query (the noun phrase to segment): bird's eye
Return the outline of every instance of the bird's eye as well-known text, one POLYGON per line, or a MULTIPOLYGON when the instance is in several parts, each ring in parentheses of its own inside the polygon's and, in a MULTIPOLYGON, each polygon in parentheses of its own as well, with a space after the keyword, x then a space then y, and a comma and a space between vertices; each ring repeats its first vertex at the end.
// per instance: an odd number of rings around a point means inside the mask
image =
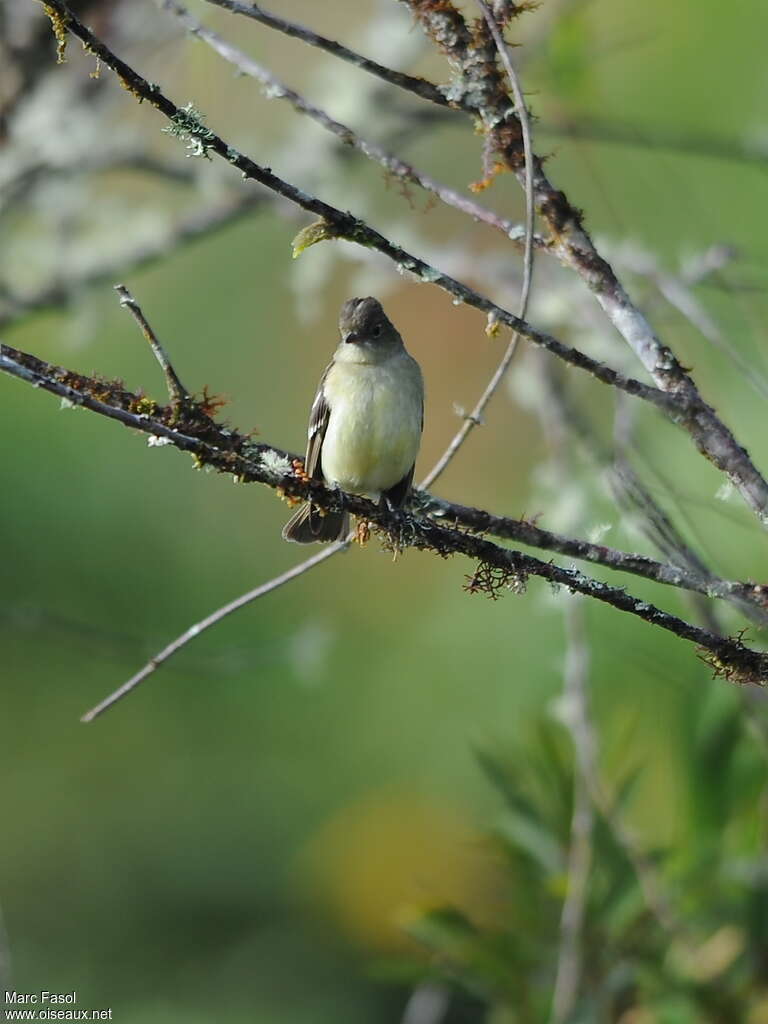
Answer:
POLYGON ((372 330, 372 337, 376 338, 380 337, 383 327, 381 323, 377 323, 372 330))

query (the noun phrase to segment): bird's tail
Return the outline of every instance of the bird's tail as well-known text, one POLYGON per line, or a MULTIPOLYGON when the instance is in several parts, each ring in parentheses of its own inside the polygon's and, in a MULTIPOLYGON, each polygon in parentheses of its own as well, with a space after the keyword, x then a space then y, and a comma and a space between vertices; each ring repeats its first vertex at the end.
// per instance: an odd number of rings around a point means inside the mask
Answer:
POLYGON ((309 503, 305 503, 296 511, 283 528, 282 534, 283 540, 304 544, 316 542, 329 542, 344 539, 350 530, 350 523, 349 514, 345 512, 335 512, 322 515, 309 503))

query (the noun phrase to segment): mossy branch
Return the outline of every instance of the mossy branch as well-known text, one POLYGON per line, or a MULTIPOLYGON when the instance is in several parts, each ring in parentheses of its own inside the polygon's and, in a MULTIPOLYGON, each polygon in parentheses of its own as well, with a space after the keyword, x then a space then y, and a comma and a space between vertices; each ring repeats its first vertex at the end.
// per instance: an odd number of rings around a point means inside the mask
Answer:
MULTIPOLYGON (((748 648, 740 635, 734 638, 718 636, 573 568, 564 567, 497 545, 475 530, 494 528, 500 533, 512 534, 515 522, 419 493, 410 509, 394 513, 362 497, 327 489, 321 482, 306 477, 300 458, 266 444, 254 442, 249 436, 212 418, 219 404, 206 395, 163 405, 143 394, 127 391, 122 382, 91 377, 51 364, 6 345, 0 345, 0 370, 66 400, 71 405, 83 407, 166 442, 192 455, 197 467, 208 466, 236 477, 239 481, 264 483, 290 499, 307 500, 330 513, 345 508, 367 522, 389 548, 399 549, 413 547, 446 557, 460 553, 480 563, 469 577, 468 590, 496 596, 503 590, 523 591, 528 579, 535 576, 628 613, 694 643, 716 673, 736 683, 768 684, 768 654, 748 648)), ((637 559, 647 575, 653 560, 615 552, 601 563, 618 569, 623 558, 637 559)), ((765 588, 744 584, 725 584, 759 602, 765 602, 765 588)), ((675 568, 654 563, 659 582, 670 582, 675 568)), ((528 544, 537 536, 538 527, 518 522, 518 528, 526 533, 528 544)), ((686 586, 680 574, 676 585, 686 586)))

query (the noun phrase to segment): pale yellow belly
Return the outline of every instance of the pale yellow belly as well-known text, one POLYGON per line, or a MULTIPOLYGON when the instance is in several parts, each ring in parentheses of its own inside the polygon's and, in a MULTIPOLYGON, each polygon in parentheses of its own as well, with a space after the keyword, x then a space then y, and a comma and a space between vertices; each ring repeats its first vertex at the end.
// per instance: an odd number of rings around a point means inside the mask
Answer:
POLYGON ((330 483, 350 492, 377 497, 397 484, 408 472, 415 461, 419 446, 421 431, 421 404, 415 388, 404 386, 398 375, 379 367, 356 365, 327 380, 326 392, 332 410, 323 444, 321 464, 324 477, 330 483))

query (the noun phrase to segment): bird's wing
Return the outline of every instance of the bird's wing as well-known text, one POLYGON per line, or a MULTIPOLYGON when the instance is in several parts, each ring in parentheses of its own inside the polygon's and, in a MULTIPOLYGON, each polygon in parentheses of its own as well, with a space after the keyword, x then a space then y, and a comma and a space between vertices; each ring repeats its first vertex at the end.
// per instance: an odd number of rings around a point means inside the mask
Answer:
POLYGON ((329 370, 333 364, 331 362, 322 375, 311 410, 308 431, 308 440, 305 461, 305 471, 310 477, 321 478, 322 474, 317 472, 320 467, 322 447, 326 432, 330 415, 330 407, 326 399, 324 386, 329 370))

